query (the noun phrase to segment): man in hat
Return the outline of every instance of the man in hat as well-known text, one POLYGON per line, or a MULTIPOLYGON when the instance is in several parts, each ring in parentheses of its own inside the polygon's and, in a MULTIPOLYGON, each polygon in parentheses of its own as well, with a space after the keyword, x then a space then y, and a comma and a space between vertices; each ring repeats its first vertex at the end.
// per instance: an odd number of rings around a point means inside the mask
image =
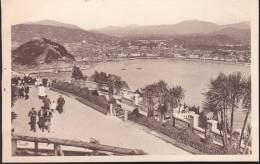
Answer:
POLYGON ((50 109, 47 109, 47 110, 44 115, 45 123, 45 127, 50 134, 51 119, 53 116, 53 115, 50 109))
POLYGON ((57 109, 59 112, 60 113, 64 112, 63 111, 63 107, 65 103, 65 102, 64 98, 60 95, 57 101, 57 109))
POLYGON ((29 130, 36 132, 36 121, 37 113, 34 107, 29 111, 28 116, 29 118, 30 116, 30 122, 29 123, 31 127, 31 129, 29 130))
POLYGON ((45 123, 45 117, 44 119, 45 114, 44 107, 40 107, 42 108, 38 111, 38 116, 39 118, 38 123, 39 129, 43 131, 44 133, 45 123))

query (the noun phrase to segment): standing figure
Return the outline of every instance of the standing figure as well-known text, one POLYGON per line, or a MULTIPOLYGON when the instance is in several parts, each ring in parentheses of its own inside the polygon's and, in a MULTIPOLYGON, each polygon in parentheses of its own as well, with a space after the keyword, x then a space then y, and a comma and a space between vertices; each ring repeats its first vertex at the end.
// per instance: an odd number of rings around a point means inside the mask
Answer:
POLYGON ((18 93, 18 98, 21 98, 21 92, 20 89, 21 91, 21 86, 19 85, 17 85, 18 93))
POLYGON ((45 112, 43 107, 40 108, 42 109, 38 111, 38 118, 39 116, 38 125, 39 129, 43 131, 41 132, 44 132, 45 125, 45 121, 44 116, 45 116, 45 112))
POLYGON ((36 116, 37 118, 37 113, 35 109, 36 108, 33 108, 29 111, 28 116, 29 118, 30 116, 30 122, 29 122, 31 129, 29 130, 36 132, 36 118, 37 120, 36 116))
POLYGON ((24 87, 23 83, 20 87, 20 98, 24 98, 24 94, 25 96, 24 91, 24 87))
POLYGON ((25 95, 25 99, 28 99, 29 97, 29 88, 28 84, 25 84, 24 89, 25 95))
POLYGON ((57 101, 57 109, 59 113, 62 113, 63 111, 63 107, 65 103, 65 102, 64 98, 60 95, 57 101))
POLYGON ((54 99, 52 103, 51 102, 51 107, 50 108, 53 113, 55 109, 56 109, 57 105, 54 99))
POLYGON ((43 98, 44 108, 45 109, 47 109, 45 110, 50 109, 50 106, 51 102, 47 95, 43 98))
POLYGON ((39 98, 42 99, 46 96, 46 89, 45 88, 41 83, 39 87, 38 94, 39 98))
POLYGON ((53 116, 53 115, 50 109, 46 109, 48 110, 46 111, 44 116, 45 120, 45 127, 50 134, 51 119, 53 116))

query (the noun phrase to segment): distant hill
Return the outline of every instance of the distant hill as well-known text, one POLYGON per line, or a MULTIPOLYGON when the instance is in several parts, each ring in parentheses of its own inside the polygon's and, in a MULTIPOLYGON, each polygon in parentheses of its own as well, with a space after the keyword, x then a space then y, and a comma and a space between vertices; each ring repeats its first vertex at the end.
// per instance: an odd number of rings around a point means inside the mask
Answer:
POLYGON ((73 29, 64 27, 56 26, 45 25, 31 24, 17 24, 19 25, 14 25, 11 27, 12 37, 12 41, 20 43, 28 42, 31 38, 36 37, 41 37, 48 38, 56 42, 61 43, 75 43, 84 42, 92 44, 105 42, 108 43, 114 39, 114 37, 107 36, 103 34, 95 32, 89 32, 85 30, 79 29, 73 29))
POLYGON ((48 39, 44 38, 33 38, 33 39, 23 44, 14 50, 12 50, 12 56, 13 64, 20 65, 26 65, 30 66, 31 65, 50 64, 51 62, 55 62, 57 60, 74 61, 75 59, 73 55, 67 52, 67 51, 63 46, 48 39))
POLYGON ((11 37, 12 45, 11 43, 12 50, 23 44, 29 41, 35 37, 46 38, 51 40, 62 45, 71 53, 78 59, 88 57, 94 57, 97 55, 93 51, 100 49, 100 46, 104 46, 108 47, 113 44, 114 44, 119 40, 115 37, 95 32, 91 32, 81 29, 76 29, 57 26, 44 25, 32 24, 19 24, 11 26, 11 37))
POLYGON ((212 36, 213 35, 226 35, 242 42, 248 43, 248 41, 250 37, 250 23, 248 22, 242 22, 234 24, 224 25, 220 25, 210 22, 203 21, 197 20, 187 20, 189 21, 184 21, 176 24, 164 25, 141 26, 136 26, 138 25, 133 26, 119 27, 110 27, 93 30, 94 31, 102 33, 109 35, 122 37, 129 36, 134 36, 143 35, 141 36, 150 35, 173 35, 171 36, 181 35, 208 34, 212 36))
POLYGON ((53 26, 64 27, 74 29, 81 29, 81 28, 75 25, 71 24, 64 23, 53 20, 40 20, 42 21, 27 22, 23 24, 31 24, 44 25, 53 26))
POLYGON ((110 35, 119 36, 135 35, 140 34, 160 34, 167 35, 186 34, 203 33, 207 33, 212 32, 218 29, 218 25, 210 22, 201 21, 197 20, 192 20, 188 21, 184 21, 177 24, 163 25, 159 25, 141 26, 137 26, 115 27, 111 28, 111 27, 99 29, 96 29, 95 31, 110 35))
POLYGON ((233 24, 222 25, 221 27, 222 29, 226 28, 230 28, 243 29, 250 29, 250 22, 246 21, 245 22, 241 22, 233 24))
POLYGON ((251 37, 250 29, 242 28, 236 28, 229 26, 231 27, 227 27, 219 30, 212 33, 210 34, 213 35, 225 35, 235 39, 243 43, 250 43, 250 37, 251 39, 250 35, 251 37))

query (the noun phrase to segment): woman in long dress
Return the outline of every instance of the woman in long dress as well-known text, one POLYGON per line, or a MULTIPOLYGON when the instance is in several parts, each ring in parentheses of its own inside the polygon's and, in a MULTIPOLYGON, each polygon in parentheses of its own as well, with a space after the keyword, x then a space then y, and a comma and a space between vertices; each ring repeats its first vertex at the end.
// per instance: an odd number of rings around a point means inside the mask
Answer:
POLYGON ((50 108, 52 112, 54 112, 57 106, 57 104, 54 99, 53 102, 51 104, 50 108))
POLYGON ((43 107, 40 108, 42 109, 38 111, 38 119, 39 117, 38 123, 39 129, 43 131, 44 133, 45 125, 45 117, 44 119, 45 113, 43 107))
POLYGON ((45 88, 41 83, 39 87, 38 94, 39 98, 42 99, 46 96, 46 89, 45 88))

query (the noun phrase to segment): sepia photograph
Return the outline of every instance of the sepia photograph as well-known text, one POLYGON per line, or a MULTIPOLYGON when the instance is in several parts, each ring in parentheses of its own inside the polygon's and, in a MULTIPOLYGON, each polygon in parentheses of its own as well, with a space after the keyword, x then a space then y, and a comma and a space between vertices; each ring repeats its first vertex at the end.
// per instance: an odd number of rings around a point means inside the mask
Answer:
POLYGON ((259 161, 259 144, 258 67, 259 51, 258 42, 259 38, 258 29, 258 0, 253 0, 2 0, 2 57, 3 61, 2 92, 2 113, 3 161, 8 162, 66 162, 79 161, 84 162, 103 161, 259 161))

